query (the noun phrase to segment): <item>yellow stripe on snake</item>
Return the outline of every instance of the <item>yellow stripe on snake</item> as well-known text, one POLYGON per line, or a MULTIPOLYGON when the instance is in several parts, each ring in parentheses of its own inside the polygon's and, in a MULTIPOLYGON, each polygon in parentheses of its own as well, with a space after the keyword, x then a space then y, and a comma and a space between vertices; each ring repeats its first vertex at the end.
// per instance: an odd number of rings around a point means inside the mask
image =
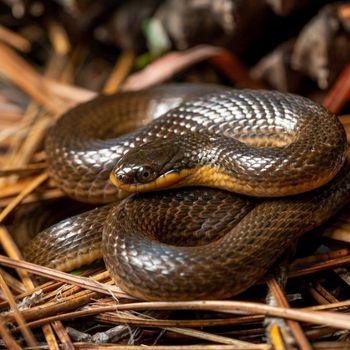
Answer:
POLYGON ((320 225, 333 215, 348 201, 350 192, 350 170, 345 163, 347 146, 344 129, 336 117, 317 104, 303 97, 271 91, 235 90, 213 85, 178 84, 162 86, 139 92, 127 92, 109 96, 102 96, 68 111, 49 132, 45 144, 50 173, 59 187, 70 197, 90 203, 111 203, 59 223, 39 234, 26 249, 25 254, 28 260, 58 269, 69 270, 102 256, 117 285, 135 297, 151 300, 177 300, 226 298, 241 292, 261 278, 286 248, 302 234, 320 225))

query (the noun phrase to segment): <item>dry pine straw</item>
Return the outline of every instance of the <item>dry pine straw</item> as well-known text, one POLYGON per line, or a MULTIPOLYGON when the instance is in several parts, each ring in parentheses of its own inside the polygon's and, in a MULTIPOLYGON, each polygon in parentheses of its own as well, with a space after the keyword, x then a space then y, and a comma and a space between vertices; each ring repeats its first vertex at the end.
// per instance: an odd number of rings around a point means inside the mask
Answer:
MULTIPOLYGON (((57 350, 60 343, 68 349, 104 348, 109 345, 74 343, 60 321, 89 317, 103 324, 136 326, 149 329, 161 329, 167 331, 167 342, 171 343, 171 334, 176 334, 187 342, 206 342, 210 345, 152 346, 148 348, 164 349, 270 349, 271 345, 261 342, 265 331, 262 322, 267 317, 286 319, 294 341, 302 349, 311 349, 310 340, 314 349, 330 349, 345 348, 343 342, 314 342, 322 336, 331 335, 338 329, 350 330, 350 317, 346 313, 350 305, 350 300, 339 301, 319 283, 314 285, 313 295, 320 305, 303 309, 290 308, 282 288, 273 277, 266 281, 275 305, 238 301, 149 302, 138 302, 114 286, 107 272, 87 270, 85 276, 74 276, 24 262, 6 228, 3 224, 0 228, 0 239, 7 256, 0 256, 0 266, 16 269, 20 280, 0 271, 0 284, 5 300, 0 304, 3 309, 11 305, 11 311, 0 318, 0 332, 3 342, 11 349, 20 348, 16 341, 18 334, 10 332, 5 321, 11 321, 22 334, 28 346, 34 347, 37 343, 33 329, 42 325, 48 348, 57 350), (221 318, 174 320, 147 316, 143 313, 135 314, 136 310, 188 310, 221 312, 231 316, 221 318), (49 278, 49 282, 36 287, 27 272, 49 278), (213 327, 232 325, 233 336, 216 334, 213 327), (260 344, 249 342, 249 331, 242 331, 243 326, 248 327, 260 344), (19 310, 16 304, 26 297, 28 308, 19 310), (197 327, 207 327, 205 331, 196 330, 197 327), (234 339, 242 336, 246 341, 234 339)), ((92 98, 97 93, 65 83, 73 80, 73 71, 69 72, 63 67, 73 65, 74 55, 70 55, 68 40, 61 27, 52 26, 50 31, 53 53, 44 75, 39 74, 32 66, 21 58, 11 47, 21 50, 27 50, 30 44, 13 33, 0 28, 0 71, 10 83, 18 87, 33 100, 27 109, 23 110, 0 92, 0 111, 16 111, 7 115, 5 129, 0 132, 0 144, 8 148, 10 152, 0 157, 1 178, 0 189, 0 224, 22 203, 32 202, 61 197, 62 193, 50 182, 45 171, 45 155, 40 150, 39 146, 49 125, 61 113, 72 105, 92 98), (66 63, 59 72, 50 68, 59 58, 66 63), (39 107, 43 107, 47 111, 43 114, 39 107)), ((104 88, 104 92, 111 93, 121 88, 125 90, 143 87, 164 81, 177 72, 201 60, 208 59, 239 86, 261 86, 256 82, 251 81, 244 67, 237 59, 222 49, 205 46, 182 52, 169 53, 136 74, 128 75, 133 64, 134 56, 132 52, 126 52, 119 57, 104 88)), ((334 269, 350 262, 350 255, 348 249, 337 249, 325 255, 312 256, 293 263, 288 278, 298 278, 328 269, 334 269)), ((336 224, 327 231, 327 236, 346 242, 350 242, 349 215, 345 213, 336 224)), ((285 349, 288 338, 284 327, 270 319, 269 333, 274 348, 285 349)), ((332 108, 340 108, 343 102, 333 100, 340 90, 346 96, 347 71, 345 71, 327 97, 326 102, 332 108)), ((342 117, 349 136, 349 118, 342 117)), ((129 346, 138 350, 141 346, 129 346)), ((125 344, 118 347, 113 348, 126 348, 125 344)))

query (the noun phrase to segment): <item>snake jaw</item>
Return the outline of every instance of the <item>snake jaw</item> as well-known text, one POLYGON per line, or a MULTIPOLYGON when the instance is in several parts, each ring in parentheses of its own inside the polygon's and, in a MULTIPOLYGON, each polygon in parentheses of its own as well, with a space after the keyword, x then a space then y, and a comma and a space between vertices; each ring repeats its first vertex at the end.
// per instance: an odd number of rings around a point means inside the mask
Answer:
POLYGON ((130 150, 120 159, 114 167, 110 175, 110 181, 118 188, 130 192, 142 192, 170 188, 179 187, 179 183, 191 173, 193 172, 194 165, 190 162, 186 156, 185 142, 177 135, 167 139, 159 139, 145 144, 141 147, 130 150))
POLYGON ((114 186, 122 190, 129 192, 143 192, 154 191, 171 188, 180 187, 180 183, 182 183, 191 173, 190 169, 186 169, 179 171, 170 171, 158 177, 154 180, 148 183, 127 183, 118 179, 117 175, 113 171, 110 175, 110 180, 114 186))

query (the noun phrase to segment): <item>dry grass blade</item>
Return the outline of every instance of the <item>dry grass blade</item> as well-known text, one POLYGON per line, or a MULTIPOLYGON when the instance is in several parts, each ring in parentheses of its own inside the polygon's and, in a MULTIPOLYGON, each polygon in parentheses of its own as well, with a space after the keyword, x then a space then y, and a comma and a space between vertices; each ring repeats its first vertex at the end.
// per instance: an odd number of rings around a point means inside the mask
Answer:
POLYGON ((273 324, 271 327, 270 333, 271 341, 274 350, 286 350, 286 347, 284 343, 283 338, 281 333, 280 328, 277 324, 273 324))
POLYGON ((47 87, 51 93, 57 96, 66 100, 71 101, 75 103, 81 103, 89 100, 97 96, 97 93, 93 91, 79 87, 67 84, 62 83, 48 78, 45 79, 47 87))
MULTIPOLYGON (((261 322, 263 318, 260 316, 248 316, 227 318, 217 319, 199 319, 189 320, 183 319, 179 320, 167 319, 161 319, 138 317, 128 314, 122 313, 101 313, 94 317, 99 322, 110 324, 121 324, 125 323, 133 325, 149 327, 163 327, 161 328, 170 327, 213 327, 235 325, 240 325, 244 324, 261 322)), ((74 318, 73 314, 71 318, 74 318)))
POLYGON ((256 314, 261 314, 267 316, 281 317, 281 318, 324 325, 328 325, 332 327, 343 329, 350 329, 350 316, 338 313, 326 312, 313 312, 269 306, 264 304, 250 302, 228 301, 195 301, 191 302, 146 302, 125 304, 116 306, 116 310, 147 310, 151 309, 158 310, 203 310, 218 311, 235 314, 239 313, 256 314))
POLYGON ((4 320, 2 316, 0 316, 0 332, 1 338, 8 349, 17 350, 23 349, 16 343, 16 342, 11 333, 8 329, 4 320))
POLYGON ((7 44, 20 51, 24 52, 28 52, 31 48, 31 44, 28 40, 16 33, 1 25, 0 26, 0 41, 1 41, 7 44))
MULTIPOLYGON (((0 225, 0 240, 8 255, 16 259, 22 259, 21 254, 12 239, 12 238, 4 227, 0 225)), ((43 331, 48 343, 51 350, 58 350, 58 346, 55 338, 49 325, 43 325, 43 331)), ((17 269, 18 276, 19 275, 27 291, 34 289, 34 284, 28 275, 27 271, 21 269, 17 269)), ((12 305, 10 303, 11 307, 12 309, 12 305)))
MULTIPOLYGON (((24 188, 22 192, 10 202, 6 208, 0 213, 0 223, 4 221, 5 219, 20 202, 39 186, 46 181, 48 177, 47 173, 43 173, 34 179, 28 186, 24 188)), ((6 229, 2 225, 0 228, 0 241, 8 255, 16 259, 22 259, 21 254, 6 229)), ((55 338, 49 325, 44 325, 43 331, 51 350, 58 350, 58 346, 55 338)), ((23 282, 26 289, 30 290, 34 289, 34 284, 28 275, 26 271, 21 269, 16 269, 23 282)))
MULTIPOLYGON (((312 346, 311 346, 300 325, 300 324, 292 320, 287 320, 287 323, 295 338, 295 339, 301 350, 312 350, 312 346)), ((278 305, 285 308, 291 308, 281 288, 275 278, 271 278, 267 280, 267 284, 277 302, 278 305)), ((272 331, 271 334, 272 336, 272 331)))
POLYGON ((327 237, 344 242, 349 243, 350 243, 350 219, 348 210, 344 211, 343 211, 342 215, 339 216, 336 221, 335 221, 324 230, 323 235, 323 236, 327 237))
MULTIPOLYGON (((34 193, 28 196, 24 199, 23 198, 22 204, 27 203, 31 203, 36 202, 40 200, 45 201, 43 200, 55 199, 60 198, 64 196, 63 192, 57 189, 48 189, 43 193, 34 193)), ((4 199, 0 199, 0 207, 5 207, 9 205, 13 199, 11 198, 6 198, 4 199)))
MULTIPOLYGON (((155 345, 151 346, 139 345, 124 345, 108 344, 74 343, 75 349, 88 350, 102 350, 106 349, 121 350, 174 350, 262 350, 258 345, 253 345, 249 347, 244 347, 233 345, 218 345, 220 344, 212 345, 207 345, 203 344, 197 345, 155 345)), ((265 348, 266 350, 270 350, 272 346, 266 345, 265 348)))
MULTIPOLYGON (((0 241, 5 251, 8 255, 14 259, 19 260, 23 259, 19 250, 13 240, 11 236, 4 226, 0 225, 0 241)), ((20 269, 16 269, 17 272, 23 282, 24 285, 26 289, 32 289, 34 286, 28 275, 27 271, 20 269)))
POLYGON ((226 337, 216 335, 201 331, 190 329, 186 329, 174 327, 170 328, 165 328, 166 330, 192 337, 209 341, 220 344, 231 344, 243 349, 250 348, 253 346, 256 346, 257 349, 266 349, 266 345, 256 345, 247 342, 241 341, 226 337))
MULTIPOLYGON (((120 304, 104 307, 96 308, 78 313, 74 313, 74 317, 82 317, 99 312, 104 312, 128 310, 196 310, 217 311, 234 314, 250 314, 254 315, 259 314, 267 316, 278 317, 298 321, 330 326, 335 328, 344 329, 350 329, 350 316, 338 313, 330 312, 324 312, 308 311, 296 309, 292 309, 270 306, 263 304, 249 302, 229 301, 195 301, 191 302, 147 302, 120 304)), ((50 323, 53 320, 68 318, 72 317, 72 314, 68 315, 60 315, 63 317, 47 319, 50 323)), ((34 316, 30 310, 25 310, 24 314, 31 320, 34 316)), ((3 263, 3 258, 0 256, 0 263, 3 263)), ((41 316, 43 316, 43 311, 41 316)))
POLYGON ((38 118, 40 118, 39 110, 39 106, 32 101, 27 107, 22 117, 22 119, 18 127, 21 132, 19 133, 15 133, 10 139, 10 146, 7 153, 8 155, 6 163, 6 167, 15 167, 21 164, 16 164, 16 158, 23 158, 19 154, 19 150, 21 147, 23 142, 27 137, 30 130, 31 132, 33 128, 32 126, 38 118))
POLYGON ((17 166, 22 166, 26 164, 30 160, 32 156, 38 148, 42 141, 49 127, 52 123, 52 119, 47 116, 41 118, 37 121, 35 123, 28 133, 27 137, 25 139, 13 158, 13 164, 17 166))
POLYGON ((50 94, 45 82, 42 78, 28 63, 15 53, 12 49, 1 43, 0 44, 0 70, 6 77, 25 91, 35 100, 41 105, 45 107, 48 111, 54 114, 59 114, 63 110, 57 102, 57 98, 50 94))
POLYGON ((331 259, 317 263, 311 265, 307 267, 299 268, 295 270, 290 271, 288 274, 288 278, 294 278, 307 275, 310 274, 328 269, 330 269, 344 265, 350 263, 350 257, 348 254, 347 256, 331 259))
POLYGON ((71 49, 71 45, 69 39, 69 37, 62 25, 54 21, 50 21, 49 23, 49 27, 48 34, 51 42, 53 46, 55 52, 60 55, 67 55, 68 53, 71 49))
POLYGON ((350 99, 350 63, 348 63, 339 76, 337 80, 323 101, 323 105, 327 108, 334 113, 339 113, 341 110, 350 99))
POLYGON ((330 293, 327 289, 323 287, 319 281, 318 281, 314 283, 314 289, 316 290, 319 295, 321 295, 324 300, 324 304, 336 303, 340 301, 338 299, 334 297, 334 295, 330 293))
POLYGON ((61 322, 60 322, 57 321, 52 323, 52 327, 53 327, 58 337, 61 341, 62 345, 65 350, 74 350, 74 346, 71 341, 61 322))
POLYGON ((58 347, 57 341, 50 325, 44 325, 43 328, 42 327, 45 336, 46 342, 47 340, 48 348, 51 350, 59 350, 59 345, 58 347))
POLYGON ((262 322, 264 317, 260 316, 246 316, 240 317, 219 319, 197 320, 162 320, 151 318, 132 317, 113 317, 115 313, 111 315, 111 312, 115 311, 115 305, 110 305, 112 306, 96 307, 91 308, 81 311, 75 311, 51 316, 27 323, 29 327, 37 327, 58 320, 63 320, 74 319, 96 315, 95 319, 103 323, 112 324, 125 324, 148 327, 157 327, 161 328, 174 327, 202 327, 217 326, 240 325, 249 323, 262 322))
POLYGON ((322 305, 317 305, 305 308, 303 309, 306 310, 310 310, 319 311, 328 310, 343 311, 347 310, 350 306, 350 300, 346 300, 344 301, 333 303, 322 305))
MULTIPOLYGON (((89 303, 99 297, 99 293, 83 291, 85 292, 78 293, 70 298, 65 297, 64 299, 57 300, 47 303, 43 305, 39 305, 22 311, 23 314, 28 321, 35 320, 39 320, 27 323, 29 327, 33 327, 42 326, 55 321, 61 321, 67 319, 71 319, 73 318, 66 315, 70 315, 73 313, 64 314, 65 311, 73 310, 88 304, 89 303)), ((13 323, 14 320, 13 314, 8 314, 7 319, 13 323)), ((76 318, 74 314, 74 319, 76 318)))
POLYGON ((324 298, 313 286, 309 286, 308 289, 308 290, 310 294, 316 301, 317 302, 321 304, 325 304, 327 303, 327 299, 324 298))
POLYGON ((19 294, 25 292, 25 288, 23 284, 23 283, 20 282, 14 277, 10 274, 4 270, 0 268, 0 272, 5 280, 7 285, 14 291, 19 294))
MULTIPOLYGON (((39 296, 41 292, 45 292, 50 291, 50 286, 55 285, 56 288, 58 286, 53 283, 48 282, 42 285, 38 286, 37 286, 32 290, 29 291, 27 290, 24 292, 20 294, 17 294, 15 297, 16 302, 19 302, 28 297, 30 297, 34 295, 32 294, 38 293, 39 296)), ((0 309, 2 309, 8 306, 8 303, 5 301, 1 301, 0 304, 0 309)))
MULTIPOLYGON (((104 344, 78 343, 74 343, 75 349, 86 350, 103 350, 107 349, 120 350, 144 350, 145 348, 148 350, 260 350, 253 345, 251 348, 245 348, 237 347, 234 345, 207 345, 203 344, 195 345, 155 345, 151 346, 139 345, 126 345, 104 344)), ((348 342, 318 342, 313 344, 313 350, 349 350, 348 342)), ((272 349, 271 346, 266 349, 272 349)))
POLYGON ((16 168, 12 169, 0 170, 0 176, 23 175, 29 175, 37 171, 42 171, 46 169, 48 164, 44 163, 34 163, 32 164, 28 164, 21 167, 16 168))
POLYGON ((166 54, 149 65, 141 71, 133 74, 126 80, 122 87, 122 90, 138 90, 146 88, 156 84, 162 83, 170 78, 175 74, 185 69, 194 64, 209 58, 219 53, 223 50, 217 47, 204 45, 200 46, 194 47, 185 51, 173 52, 166 54))
POLYGON ((324 233, 324 236, 327 237, 331 238, 335 240, 338 240, 343 242, 350 243, 350 232, 348 228, 334 227, 336 228, 333 228, 324 233))
POLYGON ((0 286, 6 297, 10 305, 15 318, 18 325, 28 345, 32 347, 36 347, 38 345, 36 341, 34 336, 29 328, 28 328, 22 315, 18 309, 15 301, 13 297, 11 292, 2 276, 1 272, 0 275, 0 286))
POLYGON ((230 52, 225 50, 221 50, 223 51, 219 53, 210 58, 209 61, 227 76, 233 83, 233 84, 237 84, 238 87, 243 88, 259 89, 266 88, 262 83, 254 80, 251 77, 248 70, 240 60, 230 52))
POLYGON ((125 298, 134 299, 125 293, 121 291, 118 287, 105 285, 95 281, 89 278, 71 275, 69 274, 52 269, 27 262, 23 261, 19 261, 0 255, 0 264, 10 267, 24 269, 32 273, 55 280, 64 282, 79 286, 80 287, 103 294, 112 295, 118 298, 124 297, 125 298))
POLYGON ((0 214, 0 223, 4 221, 6 217, 10 214, 17 205, 22 202, 22 200, 48 179, 48 175, 45 171, 44 173, 38 176, 28 184, 28 186, 24 188, 22 192, 12 200, 9 204, 0 214))
POLYGON ((107 94, 111 94, 116 92, 129 73, 133 65, 135 58, 135 54, 131 51, 127 51, 122 53, 119 58, 105 85, 103 89, 103 93, 107 94))
POLYGON ((303 258, 295 259, 297 260, 293 261, 289 268, 293 270, 302 269, 309 266, 309 265, 324 262, 330 260, 341 258, 349 256, 350 252, 350 250, 345 248, 342 249, 334 250, 326 253, 308 256, 303 258))

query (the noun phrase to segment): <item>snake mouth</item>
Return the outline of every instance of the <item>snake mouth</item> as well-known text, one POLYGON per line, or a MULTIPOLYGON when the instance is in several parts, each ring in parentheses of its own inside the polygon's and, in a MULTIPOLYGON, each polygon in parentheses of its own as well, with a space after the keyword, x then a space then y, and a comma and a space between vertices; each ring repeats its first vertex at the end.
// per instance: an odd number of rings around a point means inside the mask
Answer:
POLYGON ((160 176, 154 180, 150 182, 142 184, 143 183, 132 184, 123 182, 119 180, 114 172, 111 173, 109 178, 113 185, 122 190, 129 192, 143 192, 154 191, 171 188, 183 186, 186 182, 184 182, 187 177, 192 173, 190 169, 186 169, 179 171, 171 171, 164 174, 160 176))

